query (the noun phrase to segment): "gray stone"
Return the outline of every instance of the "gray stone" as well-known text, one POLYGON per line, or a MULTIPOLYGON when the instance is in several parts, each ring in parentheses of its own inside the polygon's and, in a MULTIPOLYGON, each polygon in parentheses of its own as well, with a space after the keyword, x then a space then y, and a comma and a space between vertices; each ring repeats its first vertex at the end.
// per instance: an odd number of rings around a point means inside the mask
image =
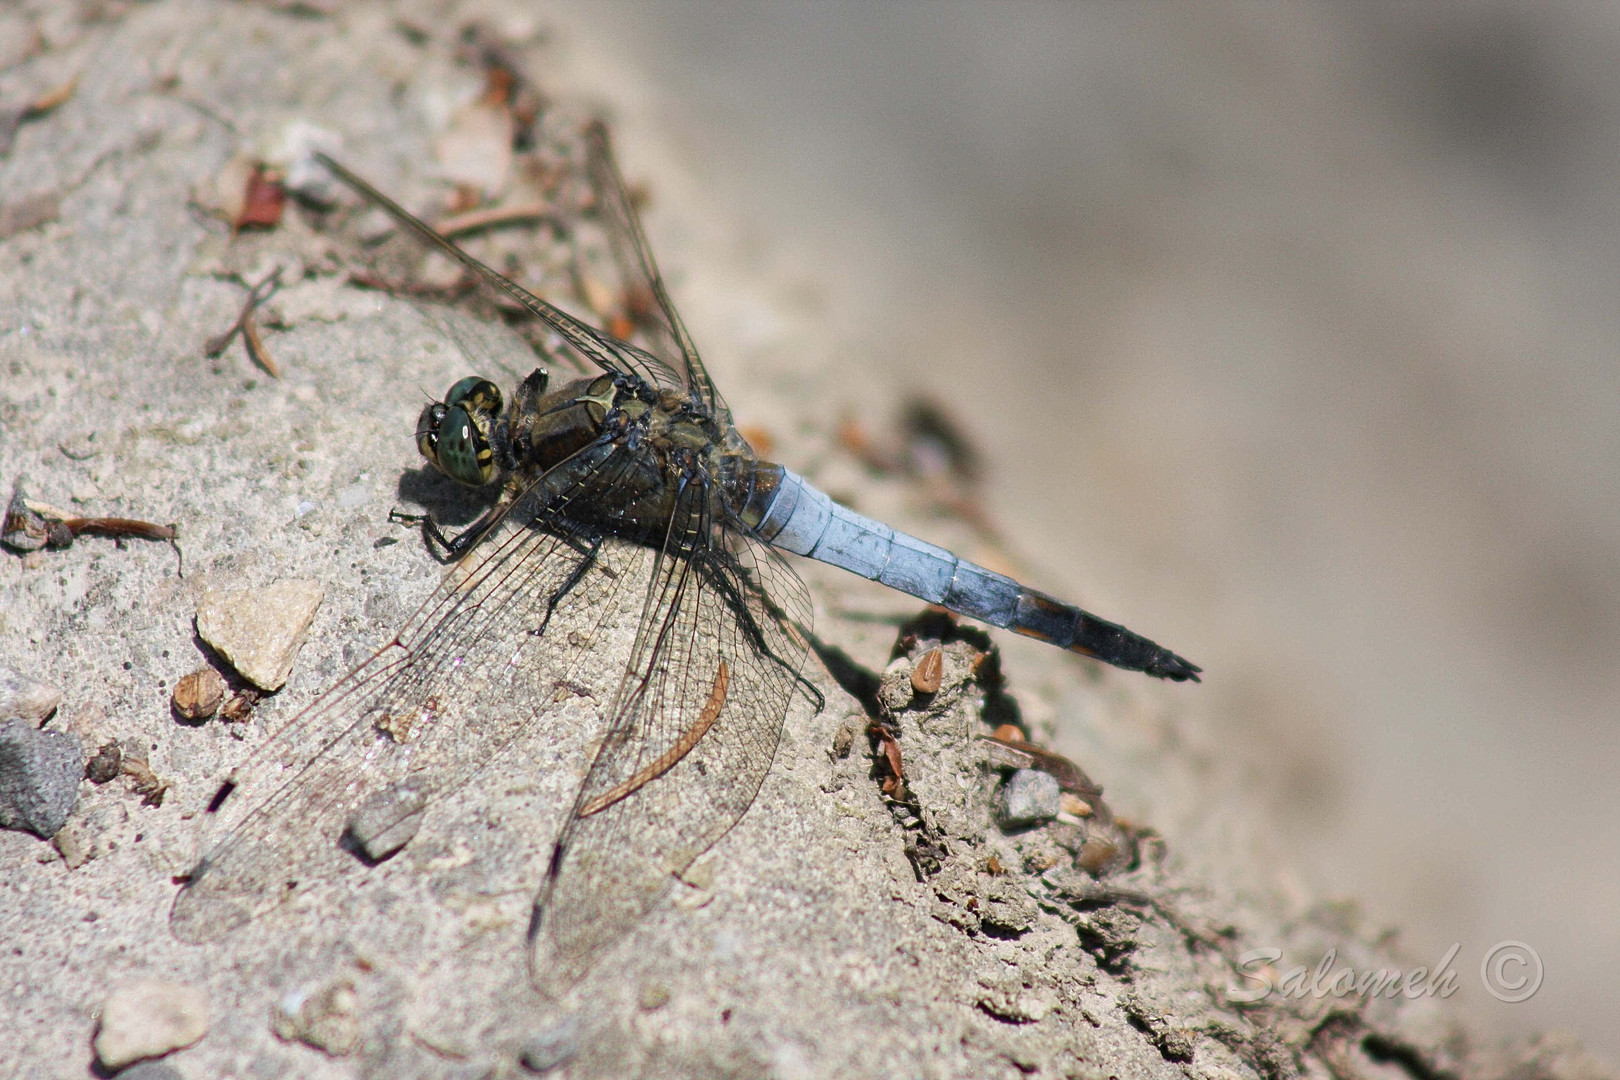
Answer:
POLYGON ((525 1069, 536 1074, 546 1073, 564 1064, 578 1053, 578 1026, 571 1020, 564 1020, 547 1029, 533 1034, 524 1044, 518 1058, 525 1069))
POLYGON ((162 1062, 149 1060, 140 1062, 118 1072, 118 1080, 182 1080, 181 1074, 172 1066, 162 1062))
POLYGON ((1015 829, 1036 825, 1055 819, 1060 809, 1061 791, 1057 779, 1047 772, 1033 769, 1018 769, 1009 776, 999 792, 996 805, 998 821, 1003 828, 1015 829))
POLYGON ((369 862, 381 862, 401 849, 414 837, 422 822, 427 802, 425 795, 420 789, 407 782, 385 788, 366 799, 350 816, 345 833, 345 841, 369 862))
POLYGON ((60 731, 39 731, 20 718, 0 719, 0 827, 27 830, 47 839, 60 830, 77 802, 79 783, 84 773, 84 755, 82 745, 75 737, 60 731))

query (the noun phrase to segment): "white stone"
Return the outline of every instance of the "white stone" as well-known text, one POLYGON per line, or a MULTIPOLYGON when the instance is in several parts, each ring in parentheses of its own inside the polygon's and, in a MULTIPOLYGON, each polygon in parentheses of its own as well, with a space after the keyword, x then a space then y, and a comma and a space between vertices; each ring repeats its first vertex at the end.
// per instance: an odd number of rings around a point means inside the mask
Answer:
POLYGON ((11 717, 21 718, 36 724, 57 708, 62 696, 60 690, 50 685, 28 678, 12 668, 0 664, 0 719, 11 717))
POLYGON ((104 1067, 115 1070, 135 1061, 159 1056, 194 1043, 201 1039, 208 1029, 208 1004, 206 994, 201 988, 156 980, 144 980, 120 987, 110 995, 103 1006, 94 1045, 97 1058, 104 1067))
POLYGON ((245 678, 267 692, 279 689, 289 676, 295 657, 303 642, 325 593, 315 581, 287 580, 263 588, 232 590, 207 590, 197 611, 197 633, 245 678))

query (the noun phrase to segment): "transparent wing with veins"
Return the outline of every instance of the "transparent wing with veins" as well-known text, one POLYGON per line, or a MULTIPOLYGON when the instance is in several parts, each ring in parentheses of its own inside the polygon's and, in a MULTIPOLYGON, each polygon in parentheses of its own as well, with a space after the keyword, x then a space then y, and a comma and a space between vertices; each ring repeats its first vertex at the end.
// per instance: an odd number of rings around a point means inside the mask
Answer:
MULTIPOLYGON (((355 861, 339 844, 351 815, 372 796, 405 786, 426 806, 453 790, 530 729, 596 654, 552 632, 561 621, 576 620, 596 641, 635 620, 634 643, 537 898, 530 961, 537 986, 556 988, 571 983, 667 889, 672 880, 741 818, 764 782, 804 660, 806 646, 792 626, 809 624, 810 606, 803 584, 771 548, 731 527, 708 477, 695 476, 679 491, 662 545, 637 544, 604 535, 614 514, 617 478, 645 465, 649 444, 594 443, 580 458, 541 477, 513 505, 498 530, 482 538, 394 640, 299 717, 241 775, 243 817, 177 897, 170 924, 183 940, 209 941, 284 901, 307 882, 328 877, 355 861), (269 794, 278 769, 294 778, 269 794)), ((600 129, 590 144, 592 179, 616 240, 658 305, 659 330, 648 337, 666 359, 594 329, 483 265, 334 161, 323 163, 413 232, 516 300, 604 370, 633 374, 712 406, 723 429, 730 421, 665 293, 600 129)))
POLYGON ((298 890, 356 866, 340 844, 350 816, 368 797, 405 783, 424 807, 462 786, 475 772, 526 732, 576 683, 591 654, 552 632, 562 625, 599 640, 642 591, 648 558, 641 546, 606 537, 599 545, 568 522, 565 513, 575 500, 601 497, 631 460, 629 452, 605 445, 593 465, 578 469, 574 483, 536 508, 544 480, 514 504, 500 528, 466 555, 390 642, 293 720, 233 773, 234 791, 220 809, 236 824, 195 870, 172 908, 171 927, 183 941, 210 941, 289 899, 298 890))
POLYGON ((740 534, 720 530, 709 509, 710 491, 693 486, 678 504, 664 549, 654 560, 636 642, 593 762, 557 844, 531 929, 531 976, 542 992, 558 993, 578 979, 604 949, 631 928, 693 860, 729 830, 749 808, 768 772, 805 655, 804 644, 788 623, 809 621, 809 596, 797 576, 770 548, 740 534))
POLYGON ((678 368, 652 353, 611 336, 537 296, 460 248, 353 172, 321 152, 315 158, 345 182, 434 249, 462 264, 484 285, 510 298, 556 333, 583 358, 607 372, 632 373, 654 386, 685 391, 688 385, 684 366, 678 368))
POLYGON ((341 840, 356 810, 378 793, 407 789, 427 810, 532 729, 572 688, 601 670, 604 644, 634 622, 634 642, 598 731, 598 743, 561 829, 537 904, 531 962, 536 985, 554 991, 572 983, 662 895, 677 876, 745 814, 768 772, 806 651, 790 624, 809 622, 809 597, 797 576, 769 547, 718 524, 717 494, 697 479, 678 498, 661 548, 594 534, 568 514, 608 500, 639 452, 610 442, 580 452, 566 487, 553 491, 556 470, 536 482, 493 532, 468 553, 395 639, 288 725, 235 775, 242 792, 225 803, 237 824, 198 867, 174 903, 170 926, 182 941, 212 941, 317 883, 358 867, 341 840))
POLYGON ((630 292, 630 304, 645 325, 650 351, 683 375, 688 391, 723 423, 730 424, 729 414, 668 294, 636 212, 614 159, 605 125, 598 120, 589 125, 585 134, 587 172, 595 198, 597 215, 606 227, 623 282, 630 292))

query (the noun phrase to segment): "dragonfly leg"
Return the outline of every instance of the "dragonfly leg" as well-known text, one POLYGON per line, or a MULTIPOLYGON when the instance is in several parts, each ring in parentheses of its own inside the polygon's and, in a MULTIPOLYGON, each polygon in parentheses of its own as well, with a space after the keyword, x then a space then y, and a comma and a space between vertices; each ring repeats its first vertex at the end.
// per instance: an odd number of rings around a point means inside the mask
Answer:
POLYGON ((579 583, 591 569, 597 565, 597 560, 603 541, 603 534, 598 533, 587 542, 581 542, 577 537, 565 537, 565 543, 584 556, 565 581, 553 592, 548 600, 545 613, 537 627, 528 632, 537 637, 543 634, 558 605, 579 583))
POLYGON ((388 520, 393 523, 422 530, 430 551, 439 562, 448 563, 458 559, 474 546, 481 537, 501 518, 506 508, 506 504, 497 504, 484 512, 479 518, 462 531, 453 536, 448 536, 430 514, 408 514, 396 509, 389 512, 388 520))

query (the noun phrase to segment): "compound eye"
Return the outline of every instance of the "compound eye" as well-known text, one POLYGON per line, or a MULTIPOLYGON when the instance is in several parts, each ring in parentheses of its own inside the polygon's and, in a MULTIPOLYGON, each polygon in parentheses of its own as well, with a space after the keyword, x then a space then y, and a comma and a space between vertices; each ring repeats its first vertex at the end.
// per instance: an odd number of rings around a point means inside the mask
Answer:
POLYGON ((463 406, 471 415, 493 417, 499 414, 502 404, 501 394, 496 386, 489 380, 470 375, 456 382, 445 397, 444 405, 448 407, 463 406))
POLYGON ((437 429, 437 436, 430 459, 443 472, 452 479, 468 486, 477 487, 489 483, 495 475, 493 456, 487 437, 467 409, 459 404, 448 407, 437 429))

